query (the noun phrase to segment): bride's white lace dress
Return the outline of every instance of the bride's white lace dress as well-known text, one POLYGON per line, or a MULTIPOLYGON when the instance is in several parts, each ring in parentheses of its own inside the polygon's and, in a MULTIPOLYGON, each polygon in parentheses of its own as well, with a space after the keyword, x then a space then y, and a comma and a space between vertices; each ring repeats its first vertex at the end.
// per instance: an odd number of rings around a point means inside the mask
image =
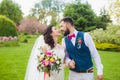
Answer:
MULTIPOLYGON (((63 65, 61 65, 61 69, 59 73, 58 73, 55 71, 51 71, 51 73, 49 74, 51 74, 49 78, 47 79, 50 80, 64 80, 64 69, 63 65)), ((62 63, 63 62, 65 54, 64 52, 64 48, 59 44, 58 44, 53 48, 55 49, 50 50, 49 46, 47 50, 48 51, 54 51, 54 55, 55 54, 60 58, 62 59, 62 63)))
MULTIPOLYGON (((32 50, 30 58, 28 64, 25 76, 25 80, 44 80, 44 72, 39 72, 37 69, 37 67, 38 63, 36 57, 37 59, 37 56, 40 52, 39 47, 40 49, 40 46, 44 45, 44 43, 43 36, 40 36, 36 41, 32 50)), ((47 46, 47 51, 54 51, 54 55, 55 53, 60 59, 61 57, 62 63, 63 61, 65 56, 64 49, 60 44, 58 44, 51 50, 49 46, 47 46)), ((58 73, 55 71, 51 71, 51 76, 47 79, 50 80, 64 80, 64 70, 63 65, 61 65, 61 69, 59 73, 58 73)))

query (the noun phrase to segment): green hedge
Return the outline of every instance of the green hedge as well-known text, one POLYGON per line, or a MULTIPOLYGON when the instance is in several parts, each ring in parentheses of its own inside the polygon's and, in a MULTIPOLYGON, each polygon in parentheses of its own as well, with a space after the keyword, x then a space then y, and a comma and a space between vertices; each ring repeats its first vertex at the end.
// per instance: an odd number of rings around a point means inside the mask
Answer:
POLYGON ((102 50, 106 51, 104 50, 115 51, 120 51, 120 46, 115 44, 107 43, 101 43, 95 42, 96 47, 98 50, 102 50))
POLYGON ((8 18, 4 16, 0 15, 0 36, 18 36, 17 31, 17 30, 13 21, 8 18))
POLYGON ((120 45, 120 26, 110 25, 108 25, 106 30, 101 29, 97 29, 93 31, 90 32, 91 35, 95 42, 102 43, 109 43, 113 44, 120 45))
POLYGON ((0 47, 10 47, 19 46, 19 42, 17 41, 9 41, 1 42, 0 40, 0 47))

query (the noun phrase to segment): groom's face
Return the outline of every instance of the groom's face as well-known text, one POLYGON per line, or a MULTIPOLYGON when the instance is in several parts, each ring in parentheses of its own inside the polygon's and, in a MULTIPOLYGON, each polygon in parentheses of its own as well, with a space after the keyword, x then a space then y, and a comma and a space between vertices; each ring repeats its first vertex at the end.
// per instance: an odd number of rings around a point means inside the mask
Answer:
POLYGON ((70 31, 68 28, 68 23, 64 22, 63 20, 61 23, 60 21, 60 29, 63 33, 65 37, 67 35, 71 32, 70 31))

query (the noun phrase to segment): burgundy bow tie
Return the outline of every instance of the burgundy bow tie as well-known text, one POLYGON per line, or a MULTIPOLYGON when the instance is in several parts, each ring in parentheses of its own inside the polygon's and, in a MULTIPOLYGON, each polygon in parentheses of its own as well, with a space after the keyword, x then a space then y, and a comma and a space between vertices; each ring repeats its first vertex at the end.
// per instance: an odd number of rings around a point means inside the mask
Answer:
POLYGON ((75 34, 71 34, 73 35, 69 35, 68 38, 70 41, 74 36, 75 38, 75 34))

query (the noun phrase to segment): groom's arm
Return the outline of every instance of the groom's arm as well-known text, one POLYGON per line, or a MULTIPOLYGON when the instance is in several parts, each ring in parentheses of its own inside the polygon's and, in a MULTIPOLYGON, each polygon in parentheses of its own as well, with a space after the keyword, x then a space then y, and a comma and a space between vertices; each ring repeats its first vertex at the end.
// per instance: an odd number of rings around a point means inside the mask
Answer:
POLYGON ((65 56, 65 60, 66 66, 68 66, 70 68, 75 68, 75 64, 74 60, 72 60, 70 59, 68 54, 66 50, 65 41, 63 37, 62 41, 62 45, 64 48, 65 56))
POLYGON ((103 76, 102 78, 103 72, 103 66, 101 62, 100 55, 99 55, 97 50, 94 44, 92 37, 87 33, 86 32, 84 36, 85 38, 85 43, 88 47, 91 53, 92 58, 93 58, 96 65, 97 70, 98 80, 102 80, 103 76))

